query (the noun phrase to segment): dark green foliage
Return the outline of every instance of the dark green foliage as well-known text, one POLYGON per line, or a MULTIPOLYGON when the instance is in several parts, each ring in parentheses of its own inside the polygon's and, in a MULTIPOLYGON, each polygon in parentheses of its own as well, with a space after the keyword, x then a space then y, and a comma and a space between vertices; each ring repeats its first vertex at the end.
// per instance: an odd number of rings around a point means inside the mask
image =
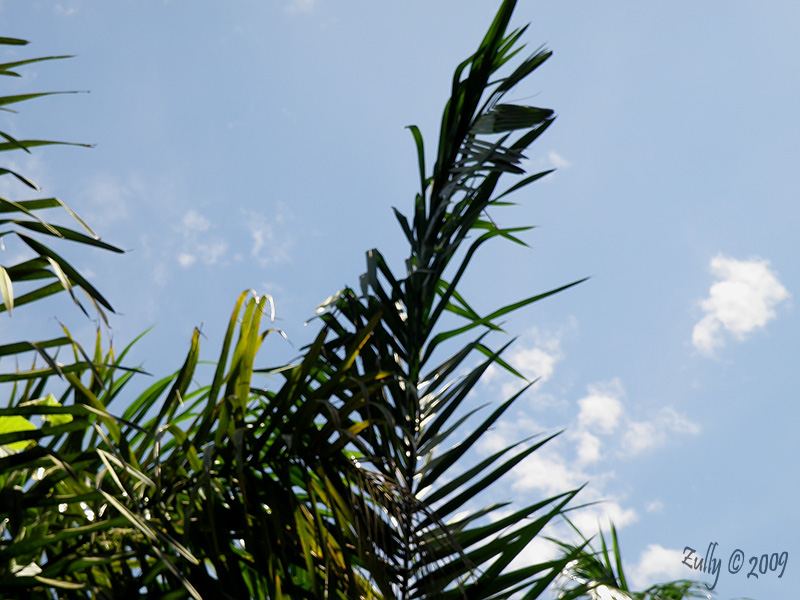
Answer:
MULTIPOLYGON (((98 336, 88 353, 68 334, 41 342, 19 342, 0 345, 0 357, 36 354, 43 365, 0 374, 0 381, 13 385, 8 407, 0 412, 0 596, 7 598, 84 598, 459 599, 537 598, 583 549, 574 547, 559 559, 513 569, 510 563, 564 511, 577 489, 506 511, 508 502, 481 507, 479 495, 549 440, 523 441, 483 459, 475 459, 475 443, 500 419, 522 392, 484 412, 466 409, 465 400, 492 363, 520 376, 484 341, 487 333, 502 330, 498 319, 580 282, 529 297, 481 316, 456 289, 476 251, 493 237, 523 243, 516 235, 527 228, 500 228, 488 214, 508 195, 547 174, 538 172, 499 190, 500 178, 524 175, 524 153, 555 119, 552 110, 503 103, 504 96, 550 57, 541 50, 511 66, 524 30, 507 32, 515 2, 505 0, 477 52, 457 67, 443 117, 434 167, 428 174, 421 131, 411 126, 419 163, 420 186, 410 219, 394 211, 411 247, 404 274, 393 273, 378 250, 369 250, 359 292, 342 289, 320 314, 320 332, 295 363, 266 371, 255 366, 260 346, 273 329, 264 328, 263 317, 271 312, 271 297, 239 296, 211 378, 199 367, 200 331, 196 331, 181 369, 134 396, 128 384, 141 373, 124 366, 130 345, 118 353, 98 336), (446 312, 464 322, 448 330, 441 322, 446 312), (75 358, 67 366, 55 361, 56 350, 75 358)), ((77 303, 80 288, 98 309, 111 306, 70 264, 41 240, 55 238, 114 251, 82 224, 86 234, 42 221, 36 212, 66 206, 54 199, 16 201, 0 199, 1 235, 14 234, 37 255, 33 260, 0 268, 0 287, 6 311, 65 289, 77 303), (16 285, 42 281, 20 296, 16 285)), ((24 151, 49 142, 16 140, 4 134, 0 149, 24 151)), ((0 65, 0 74, 17 75, 11 70, 41 58, 0 65)), ((41 93, 0 99, 0 104, 30 100, 41 93)), ((23 175, 0 171, 34 187, 23 175)), ((25 43, 2 37, 0 44, 25 43)))
POLYGON ((631 589, 624 573, 617 529, 611 524, 611 548, 607 543, 603 532, 599 533, 601 548, 597 550, 591 546, 591 540, 587 539, 573 527, 583 542, 576 545, 555 541, 563 550, 564 555, 573 559, 566 570, 564 576, 559 583, 559 600, 594 600, 601 589, 605 593, 604 598, 610 593, 621 600, 682 600, 692 598, 711 598, 712 591, 703 583, 687 580, 678 580, 654 585, 643 591, 635 591, 631 589))

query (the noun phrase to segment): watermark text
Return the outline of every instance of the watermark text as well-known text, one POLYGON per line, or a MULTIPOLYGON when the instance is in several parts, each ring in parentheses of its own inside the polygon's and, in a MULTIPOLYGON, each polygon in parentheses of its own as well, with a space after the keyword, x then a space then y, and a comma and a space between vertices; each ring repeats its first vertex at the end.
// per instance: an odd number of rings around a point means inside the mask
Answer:
MULTIPOLYGON (((768 576, 774 574, 779 578, 783 577, 788 561, 788 551, 761 554, 748 557, 742 550, 737 548, 729 555, 726 566, 729 573, 736 574, 740 572, 747 562, 750 568, 746 570, 748 579, 752 577, 757 579, 761 576, 768 576)), ((686 545, 683 551, 684 558, 681 563, 694 570, 709 574, 714 577, 713 585, 705 584, 709 590, 713 590, 717 585, 723 566, 723 559, 714 557, 719 545, 716 541, 708 544, 705 555, 698 554, 696 549, 686 545)))

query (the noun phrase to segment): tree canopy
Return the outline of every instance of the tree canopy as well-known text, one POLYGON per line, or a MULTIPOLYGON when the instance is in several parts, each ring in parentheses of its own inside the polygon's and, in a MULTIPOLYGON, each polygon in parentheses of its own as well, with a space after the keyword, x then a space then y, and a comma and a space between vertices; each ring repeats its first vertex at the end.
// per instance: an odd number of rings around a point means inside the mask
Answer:
MULTIPOLYGON (((368 250, 359 286, 338 290, 318 311, 318 333, 296 361, 277 367, 260 367, 259 350, 267 336, 276 335, 272 298, 247 292, 238 296, 210 376, 199 368, 201 333, 196 329, 182 366, 135 395, 129 383, 144 374, 125 363, 131 344, 119 350, 99 332, 89 348, 63 328, 63 335, 49 340, 2 342, 0 359, 32 360, 32 367, 0 372, 10 400, 0 412, 0 591, 8 598, 263 598, 488 599, 541 597, 561 573, 578 565, 587 573, 587 543, 568 546, 558 558, 520 566, 513 560, 573 505, 574 489, 521 506, 506 501, 483 504, 482 494, 554 436, 516 441, 485 459, 470 450, 531 384, 501 357, 507 346, 492 348, 485 342, 488 332, 501 331, 504 316, 581 283, 577 280, 480 315, 458 289, 476 251, 495 238, 519 245, 526 227, 500 227, 493 216, 515 193, 549 173, 525 173, 525 153, 555 120, 553 110, 508 102, 507 95, 551 56, 546 49, 522 55, 524 29, 508 30, 515 2, 505 0, 475 53, 457 66, 430 169, 421 130, 410 126, 419 168, 419 188, 408 213, 394 211, 410 248, 403 273, 393 272, 378 249, 368 250), (465 410, 466 399, 492 364, 521 378, 521 391, 489 407, 465 410)), ((114 310, 100 292, 54 246, 79 244, 117 253, 59 199, 0 199, 0 237, 15 236, 36 255, 17 264, 0 266, 1 311, 12 312, 54 294, 66 294, 85 314, 114 310), (67 212, 76 228, 55 224, 41 215, 53 209, 67 212)), ((28 152, 51 141, 18 139, 1 132, 0 151, 28 152)), ((19 67, 56 56, 0 64, 1 75, 18 76, 19 67)), ((0 98, 0 108, 50 94, 33 93, 0 98)), ((570 588, 571 598, 590 593, 599 577, 570 588)), ((24 174, 1 168, 0 173, 39 190, 24 174)), ((0 37, 0 44, 25 45, 23 40, 0 37)))

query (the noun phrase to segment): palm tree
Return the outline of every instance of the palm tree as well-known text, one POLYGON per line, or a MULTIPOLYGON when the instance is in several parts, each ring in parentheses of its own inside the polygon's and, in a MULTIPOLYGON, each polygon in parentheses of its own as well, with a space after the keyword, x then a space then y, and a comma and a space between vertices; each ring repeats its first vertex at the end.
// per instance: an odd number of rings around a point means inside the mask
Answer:
MULTIPOLYGON (((169 532, 199 561, 188 574, 197 589, 213 589, 215 595, 280 597, 505 598, 522 591, 529 598, 539 597, 568 562, 570 557, 510 570, 511 561, 566 507, 575 490, 522 507, 497 520, 491 520, 506 504, 474 509, 476 496, 548 441, 510 447, 457 473, 474 444, 520 395, 499 404, 473 431, 459 435, 467 417, 458 410, 485 370, 493 363, 517 373, 483 342, 486 332, 500 330, 498 318, 568 287, 536 295, 481 317, 456 290, 474 252, 492 237, 523 243, 514 235, 526 228, 501 228, 486 214, 509 194, 546 174, 530 175, 503 191, 496 189, 502 175, 522 175, 523 152, 554 121, 551 110, 502 103, 504 96, 548 58, 547 51, 535 52, 503 77, 500 72, 517 53, 522 30, 507 32, 514 2, 506 1, 475 54, 458 67, 444 117, 433 175, 426 175, 422 134, 412 126, 420 168, 420 187, 411 221, 395 212, 411 247, 405 275, 396 278, 377 249, 369 251, 360 291, 342 289, 323 307, 321 332, 295 365, 277 370, 285 380, 277 390, 255 389, 250 379, 253 357, 262 338, 256 325, 266 299, 239 300, 212 386, 196 393, 201 412, 186 430, 168 429, 176 441, 160 466, 162 475, 173 472, 172 494, 158 508, 159 522, 182 525, 169 532), (224 375, 238 311, 244 310, 239 341, 224 375), (447 312, 466 319, 456 330, 441 330, 439 320, 447 312), (475 353, 484 356, 478 367, 464 369, 475 353), (435 356, 449 347, 456 351, 432 365, 435 356), (221 530, 229 535, 224 543, 208 533, 221 530), (197 456, 195 468, 188 470, 186 456, 197 456), (185 506, 183 514, 169 514, 175 504, 185 506), (474 330, 476 338, 459 341, 474 330)), ((147 425, 148 432, 171 427, 170 409, 164 408, 164 425, 147 425)), ((188 381, 192 371, 189 360, 178 380, 188 381)))
MULTIPOLYGON (((12 265, 6 264, 0 265, 0 312, 11 314, 14 308, 66 291, 85 314, 89 314, 75 292, 80 289, 102 318, 104 309, 114 312, 110 304, 79 272, 44 242, 53 239, 91 246, 114 252, 123 252, 118 248, 103 242, 76 214, 57 198, 42 198, 22 200, 0 197, 0 238, 5 244, 14 237, 35 257, 12 265), (78 231, 46 221, 40 214, 49 209, 62 209, 84 230, 78 231), (29 290, 22 294, 15 290, 15 285, 29 290)), ((35 139, 16 139, 8 133, 0 131, 0 152, 23 152, 29 154, 32 148, 50 145, 84 146, 88 145, 35 139)), ((71 342, 62 338, 25 346, 4 346, 0 357, 13 355, 23 351, 36 351, 53 372, 59 372, 46 349, 70 346, 71 342)), ((0 64, 0 76, 19 77, 18 68, 38 62, 70 58, 66 56, 48 56, 21 60, 0 64)), ((38 92, 0 97, 0 111, 15 112, 8 107, 19 103, 66 92, 38 92)), ((23 174, 6 167, 0 167, 0 176, 13 178, 29 190, 40 192, 38 186, 23 174)), ((0 36, 0 46, 25 46, 28 41, 0 36)))
MULTIPOLYGON (((506 315, 579 283, 540 293, 482 315, 457 290, 477 249, 496 237, 524 245, 517 235, 527 227, 500 228, 488 213, 508 203, 507 197, 548 173, 524 174, 524 152, 555 120, 552 110, 507 103, 504 97, 551 55, 542 49, 518 61, 524 29, 508 31, 515 1, 505 0, 476 52, 457 67, 443 116, 434 165, 428 173, 421 131, 411 126, 421 177, 410 217, 394 212, 410 246, 404 274, 394 274, 378 250, 370 250, 359 290, 343 288, 319 309, 319 333, 296 361, 275 368, 257 368, 258 351, 266 337, 280 332, 262 323, 275 312, 271 298, 244 293, 238 297, 213 373, 198 369, 201 333, 196 330, 181 368, 134 396, 127 393, 139 370, 124 366, 129 346, 119 352, 99 334, 88 353, 67 334, 53 341, 0 346, 0 357, 34 350, 47 366, 1 375, 14 386, 8 408, 0 410, 0 590, 6 598, 325 598, 390 600, 538 598, 583 550, 579 546, 552 560, 516 568, 511 562, 567 508, 577 489, 516 508, 504 501, 482 507, 478 496, 553 437, 520 441, 486 458, 475 458, 474 446, 531 384, 485 413, 465 409, 465 400, 488 367, 495 365, 521 377, 486 340, 506 315), (46 351, 54 347, 75 357, 65 368, 46 351), (444 315, 464 321, 450 330, 444 315), (509 176, 517 180, 500 189, 509 176)), ((16 228, 115 250, 94 237, 30 219, 2 222, 38 255, 34 261, 0 271, 6 309, 60 290, 82 288, 100 306, 111 308, 93 287, 53 251, 16 228), (17 296, 14 283, 56 278, 30 296, 17 296)), ((55 201, 3 202, 0 208, 29 214, 55 201)), ((20 142, 4 135, 7 148, 26 149, 42 142, 20 142)), ((0 67, 3 73, 26 61, 0 67)))
MULTIPOLYGON (((78 377, 87 370, 99 378, 103 360, 97 351, 90 357, 64 327, 62 335, 46 340, 4 340, 0 348, 0 360, 15 367, 0 371, 0 381, 9 392, 8 408, 0 409, 0 587, 4 597, 39 597, 35 590, 71 584, 50 579, 39 563, 59 548, 99 533, 102 528, 84 526, 93 489, 91 478, 97 474, 97 464, 87 469, 78 454, 67 452, 94 422, 104 421, 113 428, 115 422, 88 402, 68 406, 47 391, 50 378, 55 377, 71 389, 78 377), (19 361, 32 361, 32 367, 20 370, 19 361), (72 485, 73 493, 62 494, 72 485)), ((68 243, 85 245, 113 252, 122 250, 104 242, 65 204, 55 197, 14 199, 0 196, 0 239, 4 245, 17 243, 32 257, 0 265, 0 311, 10 315, 24 306, 63 292, 87 315, 86 301, 101 319, 105 319, 104 310, 113 311, 104 296, 54 248, 68 243), (62 210, 79 226, 78 230, 56 224, 46 211, 62 210)), ((32 148, 66 143, 37 139, 19 139, 0 131, 0 151, 30 153, 32 148)), ((19 77, 18 69, 37 62, 69 58, 61 55, 19 60, 0 64, 0 76, 19 77)), ((64 92, 35 92, 0 97, 0 110, 11 112, 10 106, 64 92)), ((20 172, 3 166, 0 175, 14 179, 29 192, 41 192, 36 184, 20 172)), ((62 570, 77 565, 76 555, 67 554, 51 562, 62 570)), ((0 36, 0 46, 24 47, 28 41, 0 36)))
POLYGON ((443 117, 435 165, 428 175, 422 136, 417 127, 410 127, 417 146, 421 186, 410 218, 394 211, 411 248, 403 276, 395 276, 378 250, 367 253, 367 271, 362 277, 360 295, 348 288, 340 293, 322 319, 335 336, 324 345, 331 372, 336 372, 349 347, 361 346, 357 363, 362 377, 385 372, 385 384, 354 411, 347 425, 368 424, 352 443, 359 451, 358 461, 369 465, 389 494, 382 519, 373 517, 366 568, 383 598, 505 598, 522 591, 527 599, 539 596, 570 558, 509 570, 512 560, 566 507, 575 490, 516 509, 506 517, 492 519, 505 504, 474 509, 477 495, 543 445, 549 437, 534 444, 515 444, 455 475, 453 465, 463 465, 476 441, 500 418, 522 392, 500 404, 473 430, 461 434, 465 416, 458 410, 483 373, 492 363, 517 373, 483 342, 487 331, 500 331, 499 319, 517 309, 540 300, 580 282, 528 298, 482 316, 456 291, 474 253, 487 241, 497 237, 523 244, 516 234, 526 228, 501 228, 486 212, 503 204, 507 195, 548 174, 539 173, 525 177, 502 191, 497 188, 502 177, 523 174, 524 151, 554 122, 552 110, 504 103, 504 96, 548 59, 550 52, 536 51, 510 70, 507 63, 523 49, 518 43, 525 29, 507 32, 515 2, 505 1, 475 54, 458 66, 443 117), (438 323, 446 312, 465 319, 456 329, 443 330, 438 323), (476 352, 485 358, 476 368, 464 368, 476 352))
POLYGON ((711 599, 713 593, 704 583, 683 579, 653 585, 643 591, 634 591, 630 587, 624 571, 618 536, 615 526, 611 523, 611 546, 607 542, 601 530, 600 534, 600 549, 595 549, 590 542, 569 520, 565 519, 582 540, 576 545, 554 540, 562 549, 564 555, 572 559, 558 581, 559 600, 683 600, 693 598, 711 599))

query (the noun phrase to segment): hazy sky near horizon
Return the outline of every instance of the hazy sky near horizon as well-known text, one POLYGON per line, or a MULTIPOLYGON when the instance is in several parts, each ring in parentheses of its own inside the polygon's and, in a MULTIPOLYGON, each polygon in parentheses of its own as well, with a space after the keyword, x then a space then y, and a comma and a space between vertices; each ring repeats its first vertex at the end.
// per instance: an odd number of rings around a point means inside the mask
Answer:
MULTIPOLYGON (((800 331, 793 300, 800 290, 799 252, 800 76, 800 5, 792 1, 606 2, 545 0, 519 3, 514 23, 532 23, 523 37, 531 51, 545 44, 554 56, 518 89, 513 100, 556 110, 559 119, 529 151, 527 168, 558 170, 515 196, 519 205, 492 214, 503 225, 536 225, 525 249, 498 242, 475 260, 461 293, 484 312, 589 275, 589 281, 520 312, 506 322, 509 334, 519 338, 507 354, 511 363, 538 382, 480 445, 485 454, 512 439, 564 429, 564 433, 514 471, 500 492, 521 503, 590 482, 580 501, 605 500, 574 515, 587 535, 612 518, 620 531, 626 565, 637 585, 678 578, 714 579, 681 564, 687 545, 703 556, 712 542, 723 562, 716 597, 790 598, 800 582, 800 473, 791 465, 800 451, 800 385, 795 375, 800 331), (789 552, 786 572, 747 577, 751 557, 789 552), (740 573, 728 573, 728 558, 739 548, 747 559, 740 573)), ((49 148, 14 158, 16 167, 80 213, 104 239, 127 250, 125 255, 70 254, 119 312, 111 320, 115 344, 122 346, 153 325, 132 356, 158 377, 180 368, 194 326, 203 326, 203 357, 213 360, 237 296, 245 288, 271 294, 291 345, 276 337, 264 350, 267 365, 295 355, 314 330, 304 325, 320 302, 345 285, 357 286, 367 250, 377 246, 399 271, 407 252, 390 207, 409 212, 417 186, 416 156, 407 125, 420 125, 431 157, 454 67, 475 50, 497 7, 492 2, 368 2, 317 0, 148 1, 0 1, 3 35, 31 40, 25 49, 4 49, 2 59, 72 53, 73 59, 28 66, 20 80, 3 79, 4 93, 59 89, 91 92, 26 102, 18 115, 0 115, 0 129, 16 134, 92 143, 95 149, 49 148)), ((63 300, 44 313, 16 311, 0 332, 18 333, 38 327, 57 334, 56 316, 84 337, 94 328, 63 300)), ((495 369, 479 387, 476 401, 500 402, 519 385, 495 369)), ((22 199, 22 189, 2 181, 1 192, 22 199)), ((537 544, 528 556, 548 552, 537 544)))

